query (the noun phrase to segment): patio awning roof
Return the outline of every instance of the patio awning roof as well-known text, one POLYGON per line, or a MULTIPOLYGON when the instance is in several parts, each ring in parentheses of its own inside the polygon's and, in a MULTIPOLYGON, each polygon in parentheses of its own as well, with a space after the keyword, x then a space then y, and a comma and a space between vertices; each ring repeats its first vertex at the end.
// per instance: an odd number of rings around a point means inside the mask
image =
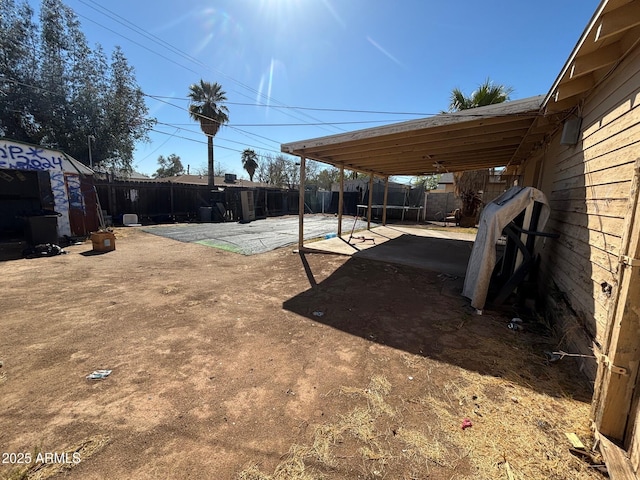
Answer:
POLYGON ((445 113, 428 118, 415 120, 341 134, 283 144, 280 151, 352 170, 368 172, 383 176, 392 175, 418 175, 480 169, 519 164, 556 124, 551 118, 541 116, 540 109, 546 96, 537 96, 520 100, 452 113, 445 113))

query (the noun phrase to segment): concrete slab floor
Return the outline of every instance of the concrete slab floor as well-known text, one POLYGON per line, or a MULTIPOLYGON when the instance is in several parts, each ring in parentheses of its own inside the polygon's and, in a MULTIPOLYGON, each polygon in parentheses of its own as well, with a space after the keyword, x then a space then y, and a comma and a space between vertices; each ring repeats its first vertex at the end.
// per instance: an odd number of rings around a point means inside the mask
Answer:
MULTIPOLYGON (((423 226, 407 225, 374 226, 371 230, 366 230, 366 222, 352 217, 343 217, 342 236, 326 239, 325 236, 337 233, 337 218, 333 215, 315 215, 304 216, 305 250, 354 256, 375 260, 407 265, 460 277, 464 277, 475 234, 457 232, 455 226, 448 229, 430 229, 423 226)), ((298 216, 275 217, 244 223, 210 223, 163 225, 142 227, 144 231, 183 242, 196 243, 248 255, 256 254, 287 246, 295 246, 298 241, 298 216)))
MULTIPOLYGON (((262 253, 289 245, 296 245, 298 241, 298 216, 284 216, 257 220, 247 223, 230 222, 222 223, 207 223, 163 225, 142 227, 143 231, 183 242, 196 243, 248 255, 262 253)), ((304 215, 304 238, 307 240, 324 237, 337 232, 338 220, 334 215, 304 215)), ((361 229, 366 228, 366 223, 359 220, 355 221, 353 217, 343 217, 342 232, 351 232, 352 228, 361 229)))
POLYGON ((465 275, 468 261, 475 238, 475 234, 457 232, 453 227, 450 231, 403 225, 401 226, 381 226, 373 228, 369 231, 358 232, 350 240, 350 235, 313 242, 305 243, 305 249, 309 251, 335 253, 412 266, 450 275, 461 277, 465 275))

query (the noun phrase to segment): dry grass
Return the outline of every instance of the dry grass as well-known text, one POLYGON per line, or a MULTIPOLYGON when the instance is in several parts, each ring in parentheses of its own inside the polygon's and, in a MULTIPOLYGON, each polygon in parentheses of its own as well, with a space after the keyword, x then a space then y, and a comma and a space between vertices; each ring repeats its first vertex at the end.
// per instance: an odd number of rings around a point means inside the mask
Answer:
MULTIPOLYGON (((366 388, 344 387, 325 395, 326 399, 349 399, 352 408, 332 421, 316 426, 308 446, 294 445, 282 462, 276 466, 273 475, 264 474, 253 464, 238 475, 239 480, 304 480, 350 478, 345 472, 353 472, 353 478, 379 479, 386 478, 414 479, 423 477, 466 479, 547 479, 558 480, 599 479, 603 477, 569 453, 565 432, 574 432, 589 446, 591 435, 587 422, 589 405, 572 399, 560 390, 554 396, 543 393, 559 383, 550 367, 547 375, 536 379, 538 389, 528 388, 526 381, 522 382, 522 365, 537 365, 541 360, 535 353, 523 351, 520 359, 521 365, 512 365, 495 355, 505 374, 502 378, 483 374, 418 356, 402 353, 399 360, 422 381, 420 394, 412 399, 394 395, 391 383, 383 375, 373 375, 366 388), (463 430, 460 423, 467 417, 474 426, 463 430), (443 369, 448 379, 440 386, 435 378, 443 379, 443 369)), ((488 340, 489 348, 504 349, 504 345, 488 340)))

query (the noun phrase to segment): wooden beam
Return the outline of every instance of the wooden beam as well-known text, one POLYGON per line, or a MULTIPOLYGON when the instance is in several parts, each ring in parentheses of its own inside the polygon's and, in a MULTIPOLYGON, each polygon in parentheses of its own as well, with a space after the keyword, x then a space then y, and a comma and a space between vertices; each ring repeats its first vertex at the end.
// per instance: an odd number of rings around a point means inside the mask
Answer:
POLYGON ((601 433, 617 440, 623 440, 629 414, 640 361, 640 296, 640 256, 640 159, 635 164, 635 172, 630 194, 629 209, 626 215, 625 230, 623 236, 618 277, 618 286, 615 290, 607 323, 607 329, 603 351, 607 357, 600 363, 595 387, 594 404, 596 426, 601 433))
POLYGON ((344 166, 340 165, 340 185, 338 205, 338 237, 342 236, 342 220, 344 200, 344 166))
POLYGON ((407 134, 403 136, 396 135, 391 137, 388 136, 356 141, 347 141, 338 145, 323 145, 306 148, 304 153, 322 157, 333 156, 338 152, 343 155, 355 152, 364 153, 373 156, 382 152, 391 151, 397 152, 401 149, 414 150, 418 148, 427 149, 460 144, 461 141, 467 144, 482 140, 489 141, 518 135, 528 130, 534 118, 518 118, 506 123, 482 125, 468 125, 463 129, 433 131, 429 130, 407 134))
POLYGON ((525 130, 520 135, 493 141, 485 142, 480 141, 470 144, 452 144, 445 147, 433 148, 426 150, 419 149, 410 151, 394 150, 390 150, 386 152, 380 152, 374 155, 364 152, 357 152, 347 153, 337 152, 331 156, 331 160, 344 164, 363 162, 361 165, 382 163, 386 160, 407 158, 420 159, 424 161, 428 161, 435 156, 445 154, 452 154, 457 155, 465 153, 469 153, 474 154, 478 152, 494 150, 515 149, 520 145, 526 132, 525 130))
POLYGON ((592 75, 588 74, 572 80, 568 80, 560 83, 555 93, 555 101, 557 102, 578 95, 591 89, 595 85, 595 81, 592 75))
POLYGON ((390 177, 386 176, 385 179, 384 197, 383 200, 383 208, 382 225, 384 226, 386 225, 387 207, 388 196, 389 178, 390 177))
POLYGON ((298 245, 299 249, 303 249, 304 239, 304 209, 305 203, 304 199, 305 187, 305 166, 306 160, 304 156, 300 156, 300 170, 299 193, 299 236, 298 245))
POLYGON ((620 57, 621 53, 621 46, 619 42, 617 42, 601 48, 593 52, 577 57, 569 70, 569 78, 573 79, 592 72, 604 67, 614 64, 620 57))
POLYGON ((608 470, 609 477, 613 480, 637 480, 633 467, 629 459, 623 449, 616 445, 604 435, 601 435, 596 432, 596 438, 599 444, 602 455, 608 470))
POLYGON ((595 41, 597 42, 630 29, 636 26, 640 25, 640 2, 636 1, 631 2, 603 15, 602 16, 596 30, 595 41))
POLYGON ((571 110, 577 106, 579 102, 580 98, 578 97, 572 97, 564 100, 556 101, 552 99, 549 101, 546 107, 546 112, 551 113, 567 112, 571 110))
POLYGON ((458 129, 465 129, 470 127, 513 122, 515 114, 519 118, 533 117, 537 115, 540 105, 540 100, 537 96, 530 99, 517 100, 503 104, 484 106, 472 111, 457 112, 453 114, 443 114, 423 119, 404 122, 352 132, 289 143, 281 145, 281 151, 294 155, 306 155, 307 150, 324 146, 343 146, 347 143, 360 141, 367 143, 373 139, 386 138, 405 138, 410 135, 428 130, 435 132, 440 131, 450 131, 458 129))
POLYGON ((372 212, 373 186, 374 176, 373 172, 370 173, 369 184, 368 201, 367 224, 367 229, 370 230, 371 228, 371 218, 372 212))

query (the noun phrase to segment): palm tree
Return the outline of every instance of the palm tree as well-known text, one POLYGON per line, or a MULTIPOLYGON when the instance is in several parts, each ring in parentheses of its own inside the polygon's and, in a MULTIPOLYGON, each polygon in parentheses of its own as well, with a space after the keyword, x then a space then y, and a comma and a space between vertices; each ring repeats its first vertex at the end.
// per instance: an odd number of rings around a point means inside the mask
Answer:
POLYGON ((203 133, 207 136, 208 156, 208 185, 211 190, 214 186, 214 163, 213 138, 218 132, 221 126, 229 122, 228 112, 228 108, 221 103, 227 101, 226 94, 218 83, 209 83, 201 79, 199 83, 192 84, 189 88, 189 97, 190 101, 189 112, 192 119, 199 122, 203 133))
MULTIPOLYGON (((481 203, 479 194, 484 187, 488 174, 488 170, 476 171, 454 172, 454 185, 456 196, 462 200, 462 218, 460 222, 460 226, 474 226, 481 203)), ((450 97, 449 112, 455 112, 483 106, 501 103, 508 101, 514 88, 502 85, 496 85, 488 77, 468 98, 459 88, 453 88, 450 97)))
POLYGON ((500 103, 508 101, 514 88, 502 85, 498 85, 493 83, 489 77, 469 96, 467 96, 458 88, 454 88, 451 93, 450 97, 449 112, 456 112, 462 110, 500 103))
POLYGON ((257 159, 257 155, 255 151, 251 149, 245 149, 242 153, 242 164, 244 169, 246 170, 250 177, 250 181, 253 182, 253 177, 258 166, 257 159))

